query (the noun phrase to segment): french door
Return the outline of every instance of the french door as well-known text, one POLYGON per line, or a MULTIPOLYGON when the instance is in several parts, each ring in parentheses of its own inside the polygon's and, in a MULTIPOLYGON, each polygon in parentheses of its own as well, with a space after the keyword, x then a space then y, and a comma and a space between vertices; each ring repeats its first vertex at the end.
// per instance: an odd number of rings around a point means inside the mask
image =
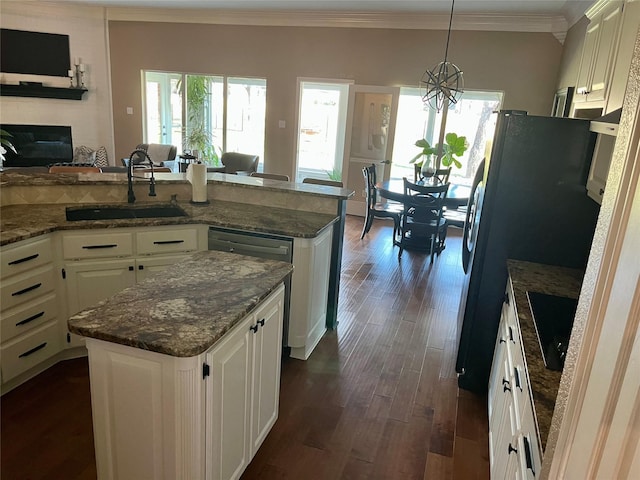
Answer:
POLYGON ((298 120, 296 154, 295 181, 300 182, 306 177, 339 181, 343 180, 343 163, 342 158, 344 150, 348 101, 349 97, 349 82, 332 80, 299 79, 298 120))
POLYGON ((351 85, 349 93, 349 103, 347 121, 347 132, 343 160, 343 181, 346 187, 357 192, 347 204, 347 213, 358 215, 364 215, 365 208, 364 183, 362 172, 363 167, 373 164, 376 166, 377 180, 380 182, 389 180, 400 89, 396 87, 390 87, 351 85))

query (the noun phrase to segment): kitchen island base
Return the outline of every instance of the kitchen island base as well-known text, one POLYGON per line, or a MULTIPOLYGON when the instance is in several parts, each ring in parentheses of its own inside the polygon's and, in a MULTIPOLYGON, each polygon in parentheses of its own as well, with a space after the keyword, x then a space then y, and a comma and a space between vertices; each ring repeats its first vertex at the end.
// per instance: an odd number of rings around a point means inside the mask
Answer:
POLYGON ((284 286, 280 285, 274 292, 204 353, 191 357, 176 357, 92 338, 86 338, 89 359, 96 462, 99 479, 135 478, 226 479, 239 478, 277 419, 280 375, 284 286))

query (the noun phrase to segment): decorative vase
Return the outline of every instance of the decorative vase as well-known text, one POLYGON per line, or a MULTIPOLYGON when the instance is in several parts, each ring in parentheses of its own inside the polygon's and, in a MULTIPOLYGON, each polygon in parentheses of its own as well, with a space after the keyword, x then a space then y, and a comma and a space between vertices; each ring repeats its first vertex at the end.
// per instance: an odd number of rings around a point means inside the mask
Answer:
POLYGON ((431 177, 435 174, 435 170, 436 169, 431 166, 431 157, 430 156, 426 157, 422 164, 421 169, 421 176, 424 177, 431 177))

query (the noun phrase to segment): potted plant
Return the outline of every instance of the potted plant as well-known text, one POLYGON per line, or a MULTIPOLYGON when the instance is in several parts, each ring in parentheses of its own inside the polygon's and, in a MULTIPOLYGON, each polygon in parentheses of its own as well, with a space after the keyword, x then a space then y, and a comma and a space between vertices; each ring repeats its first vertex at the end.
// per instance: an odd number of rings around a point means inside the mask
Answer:
POLYGON ((185 151, 188 149, 194 152, 198 152, 199 159, 210 165, 217 166, 220 164, 218 150, 212 141, 212 136, 207 124, 206 117, 209 106, 210 99, 209 88, 209 80, 207 76, 189 75, 186 78, 187 118, 184 134, 183 142, 185 151))
MULTIPOLYGON (((447 133, 445 136, 445 142, 442 147, 441 165, 449 168, 452 164, 459 168, 463 167, 461 163, 456 157, 461 157, 468 148, 468 144, 465 136, 459 136, 454 133, 447 133)), ((420 166, 422 176, 431 176, 434 174, 436 167, 433 161, 435 155, 437 155, 439 147, 438 143, 431 146, 427 140, 423 139, 419 139, 414 144, 423 150, 410 160, 410 162, 420 166)))
POLYGON ((12 136, 10 133, 4 130, 0 129, 0 166, 2 166, 4 161, 4 155, 7 151, 7 149, 17 153, 16 150, 8 138, 12 136))

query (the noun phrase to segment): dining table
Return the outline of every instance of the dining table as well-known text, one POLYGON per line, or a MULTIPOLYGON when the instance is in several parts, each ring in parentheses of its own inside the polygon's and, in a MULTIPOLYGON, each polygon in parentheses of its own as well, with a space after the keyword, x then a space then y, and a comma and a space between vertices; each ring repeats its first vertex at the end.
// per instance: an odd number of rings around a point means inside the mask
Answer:
MULTIPOLYGON (((464 215, 460 215, 457 210, 467 205, 471 190, 471 186, 453 183, 450 184, 444 204, 447 209, 445 216, 452 225, 462 227, 464 222, 464 215)), ((392 201, 400 203, 404 203, 404 184, 402 178, 398 179, 394 178, 376 185, 376 189, 380 197, 392 201)), ((439 184, 439 179, 432 177, 420 180, 415 184, 429 186, 434 186, 439 184)))

